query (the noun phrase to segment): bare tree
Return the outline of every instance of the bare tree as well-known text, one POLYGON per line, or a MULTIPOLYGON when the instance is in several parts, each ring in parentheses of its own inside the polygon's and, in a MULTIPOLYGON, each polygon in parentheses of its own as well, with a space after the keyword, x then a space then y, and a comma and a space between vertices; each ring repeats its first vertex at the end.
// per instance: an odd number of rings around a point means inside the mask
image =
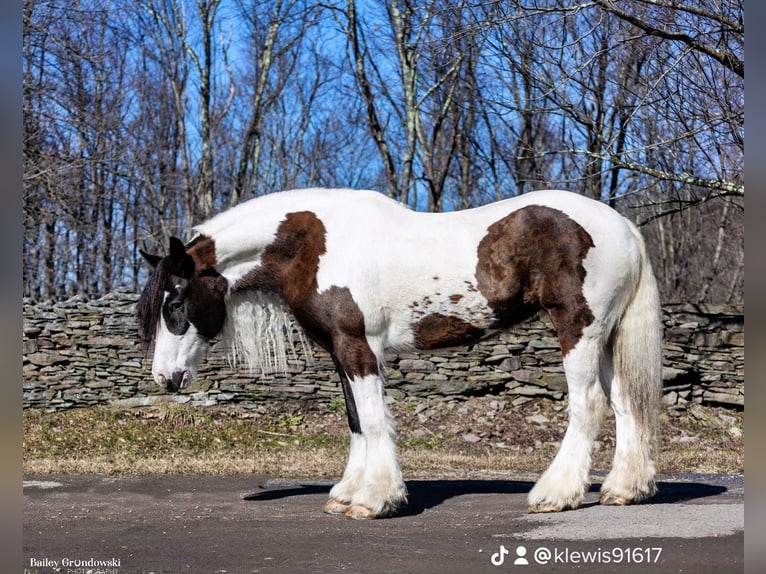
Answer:
POLYGON ((112 288, 122 260, 111 252, 115 241, 119 239, 111 228, 123 178, 118 165, 121 152, 121 111, 124 105, 125 55, 125 36, 107 25, 110 15, 107 9, 82 2, 69 12, 52 5, 28 3, 25 12, 25 33, 29 43, 25 79, 27 144, 25 148, 27 167, 25 211, 28 231, 41 225, 44 241, 42 262, 45 275, 42 292, 49 297, 74 289, 92 295, 112 288))
POLYGON ((290 77, 294 72, 301 53, 300 48, 312 15, 312 9, 299 0, 278 0, 274 2, 252 1, 240 1, 240 10, 243 20, 247 22, 250 30, 252 67, 253 76, 249 118, 242 140, 236 179, 231 197, 231 205, 238 203, 248 189, 253 187, 258 178, 258 171, 263 151, 263 132, 266 115, 279 99, 290 77))
POLYGON ((426 191, 428 209, 441 210, 446 187, 459 144, 463 153, 463 167, 467 168, 468 139, 474 127, 476 111, 471 101, 476 84, 472 77, 478 55, 472 24, 464 15, 469 6, 463 2, 443 2, 432 0, 424 5, 398 0, 385 3, 385 13, 365 26, 359 20, 354 0, 349 0, 347 7, 348 26, 347 31, 356 80, 367 114, 367 121, 371 136, 376 143, 386 174, 388 194, 407 204, 418 204, 418 191, 426 191), (460 122, 471 122, 463 125, 470 133, 460 133, 460 122))
POLYGON ((545 14, 528 13, 513 3, 494 2, 485 4, 479 25, 486 29, 485 53, 480 63, 480 88, 482 120, 489 134, 484 139, 482 153, 491 184, 495 190, 492 199, 522 194, 535 189, 551 187, 555 181, 564 179, 557 155, 564 146, 562 139, 564 130, 555 129, 561 123, 555 115, 555 105, 550 97, 553 70, 549 70, 551 54, 546 42, 541 40, 549 26, 545 26, 545 14))
POLYGON ((213 173, 212 130, 212 74, 214 53, 213 46, 213 38, 216 15, 221 0, 196 0, 197 13, 201 24, 201 29, 203 50, 201 56, 187 44, 187 50, 197 68, 200 84, 199 90, 200 106, 201 155, 198 172, 198 183, 196 191, 196 200, 193 204, 192 221, 196 223, 210 216, 213 209, 215 193, 213 173))
POLYGON ((545 187, 565 187, 607 202, 643 226, 666 300, 741 301, 743 278, 744 30, 742 1, 599 0, 575 4, 561 0, 491 0, 480 3, 451 0, 322 3, 314 0, 116 0, 108 3, 86 0, 66 4, 25 0, 23 13, 24 183, 24 293, 34 297, 95 296, 119 284, 138 289, 144 272, 137 247, 161 250, 170 234, 183 236, 196 221, 250 196, 289 187, 307 185, 374 187, 416 208, 434 210, 463 208, 545 187))
POLYGON ((635 0, 618 4, 609 0, 597 0, 597 4, 608 14, 616 17, 633 27, 636 44, 642 42, 642 36, 655 39, 657 62, 663 62, 665 69, 657 68, 653 74, 647 76, 642 89, 640 105, 651 117, 665 124, 661 141, 647 142, 643 146, 674 146, 689 149, 699 159, 677 169, 641 163, 639 149, 619 156, 610 155, 610 161, 622 168, 639 172, 657 180, 676 182, 703 193, 693 193, 690 202, 695 203, 719 197, 744 195, 744 185, 741 178, 744 143, 744 10, 742 2, 738 0, 696 2, 692 4, 635 0), (694 164, 706 166, 705 171, 694 170, 694 164))
POLYGON ((744 15, 738 2, 684 4, 680 2, 665 2, 653 0, 633 0, 630 7, 625 8, 626 2, 617 3, 612 0, 594 0, 604 10, 633 25, 652 36, 667 40, 682 43, 692 50, 707 55, 744 80, 744 61, 741 57, 744 35, 744 15), (732 44, 727 41, 722 44, 706 37, 707 29, 699 26, 700 22, 712 23, 717 30, 716 35, 731 36, 732 44), (658 22, 647 12, 652 9, 658 10, 663 17, 658 22), (685 16, 691 16, 693 21, 688 29, 684 29, 686 22, 685 16))
POLYGON ((377 101, 367 68, 367 49, 364 43, 363 31, 358 19, 355 0, 348 0, 347 7, 347 31, 354 69, 354 74, 363 100, 370 133, 377 146, 385 171, 387 190, 389 197, 402 198, 404 191, 403 185, 398 176, 394 158, 394 154, 389 145, 387 131, 381 119, 377 101))
POLYGON ((134 148, 139 156, 132 159, 139 168, 143 191, 142 197, 136 197, 136 209, 147 203, 149 212, 136 216, 137 223, 145 214, 145 220, 151 223, 145 233, 164 247, 164 238, 170 235, 179 235, 180 229, 191 222, 193 208, 192 203, 195 188, 187 124, 189 70, 190 64, 186 48, 188 31, 187 18, 182 5, 174 0, 142 0, 135 8, 138 27, 136 40, 141 50, 135 81, 145 96, 138 100, 139 112, 130 131, 134 136, 134 148))

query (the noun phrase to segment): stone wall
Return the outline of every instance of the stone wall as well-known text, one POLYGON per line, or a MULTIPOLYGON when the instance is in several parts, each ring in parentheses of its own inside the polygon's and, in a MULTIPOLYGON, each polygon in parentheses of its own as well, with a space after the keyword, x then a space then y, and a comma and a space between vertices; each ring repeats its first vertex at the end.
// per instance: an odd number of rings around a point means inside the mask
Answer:
MULTIPOLYGON (((284 398, 328 399, 342 396, 328 353, 315 349, 312 357, 298 355, 289 362, 289 372, 254 377, 244 369, 231 369, 223 346, 215 344, 196 383, 179 395, 165 395, 150 378, 150 361, 137 339, 134 312, 137 296, 120 290, 95 301, 76 299, 54 304, 23 302, 23 403, 25 408, 63 409, 101 404, 129 407, 172 401, 198 405, 237 403, 246 408, 262 400, 284 398)), ((403 353, 388 356, 387 391, 391 401, 405 396, 428 397, 463 397, 489 394, 510 396, 516 405, 537 397, 564 398, 566 389, 558 344, 547 317, 526 322, 492 339, 468 347, 424 353, 403 353)), ((682 408, 690 402, 744 408, 744 318, 741 308, 691 305, 668 305, 663 308, 665 327, 664 373, 665 401, 669 407, 682 408)))

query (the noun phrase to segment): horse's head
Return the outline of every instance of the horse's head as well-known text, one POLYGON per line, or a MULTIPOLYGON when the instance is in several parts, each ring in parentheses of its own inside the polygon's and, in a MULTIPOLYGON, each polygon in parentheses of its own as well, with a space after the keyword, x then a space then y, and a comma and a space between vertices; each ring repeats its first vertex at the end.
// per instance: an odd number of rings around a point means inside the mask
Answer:
POLYGON ((175 392, 188 386, 194 378, 199 364, 205 356, 211 339, 220 333, 226 316, 225 301, 227 282, 212 266, 206 265, 197 257, 193 257, 179 239, 171 236, 169 254, 163 257, 141 251, 142 256, 152 267, 153 271, 137 303, 138 334, 145 344, 155 343, 152 371, 155 381, 168 391, 175 392))

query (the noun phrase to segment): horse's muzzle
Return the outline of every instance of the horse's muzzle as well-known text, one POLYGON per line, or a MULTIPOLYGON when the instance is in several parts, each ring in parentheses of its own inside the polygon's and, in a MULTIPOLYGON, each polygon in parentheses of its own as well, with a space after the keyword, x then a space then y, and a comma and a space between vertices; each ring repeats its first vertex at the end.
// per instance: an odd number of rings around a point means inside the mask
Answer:
POLYGON ((162 374, 159 375, 158 379, 158 383, 165 388, 166 391, 174 393, 179 391, 188 387, 191 381, 191 376, 189 371, 175 371, 169 378, 162 374))

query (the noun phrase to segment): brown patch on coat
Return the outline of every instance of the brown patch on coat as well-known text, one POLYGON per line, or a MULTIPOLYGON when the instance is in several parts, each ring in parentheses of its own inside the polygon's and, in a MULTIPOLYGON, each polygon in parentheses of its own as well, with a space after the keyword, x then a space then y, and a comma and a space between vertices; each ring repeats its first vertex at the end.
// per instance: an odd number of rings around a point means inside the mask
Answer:
POLYGON ((414 325, 414 332, 415 346, 420 349, 430 349, 454 346, 466 344, 480 339, 485 333, 484 329, 455 316, 449 316, 438 313, 434 313, 425 316, 414 325))
POLYGON ((462 298, 463 300, 464 295, 460 294, 454 294, 449 296, 449 300, 450 300, 452 304, 457 304, 459 303, 462 298))
POLYGON ((199 235, 190 241, 186 246, 186 251, 192 258, 195 264, 195 268, 199 271, 214 267, 217 262, 217 257, 215 243, 211 237, 203 235, 199 235))
POLYGON ((188 314, 191 321, 197 328, 200 333, 210 338, 218 334, 222 329, 226 314, 225 307, 225 297, 228 290, 228 281, 215 270, 217 259, 215 244, 214 240, 209 236, 201 235, 195 238, 185 246, 187 255, 194 261, 196 281, 191 283, 192 293, 188 307, 188 314))
POLYGON ((310 337, 330 352, 341 370, 350 378, 361 377, 379 373, 377 358, 366 341, 364 317, 348 288, 335 286, 319 293, 317 277, 320 257, 326 252, 326 230, 323 223, 312 211, 288 213, 278 228, 274 240, 264 249, 260 264, 241 278, 234 286, 233 291, 259 289, 272 292, 282 297, 310 337))
POLYGON ((274 292, 283 297, 291 308, 300 306, 317 291, 317 275, 320 256, 326 252, 325 227, 313 212, 305 211, 287 214, 284 220, 280 223, 273 241, 263 251, 260 264, 237 281, 232 291, 252 289, 260 289, 274 292))
POLYGON ((494 313, 496 327, 504 327, 528 318, 541 308, 548 312, 557 331, 564 356, 578 343, 584 328, 595 320, 583 294, 583 284, 586 273, 582 263, 588 252, 594 245, 591 237, 581 226, 561 211, 549 207, 532 205, 514 212, 490 226, 487 234, 479 244, 476 274, 478 288, 488 301, 494 313))
POLYGON ((304 327, 309 335, 321 345, 330 351, 350 379, 359 378, 380 373, 377 358, 367 343, 364 317, 348 288, 334 286, 320 293, 316 293, 301 308, 293 308, 294 315, 304 327))

